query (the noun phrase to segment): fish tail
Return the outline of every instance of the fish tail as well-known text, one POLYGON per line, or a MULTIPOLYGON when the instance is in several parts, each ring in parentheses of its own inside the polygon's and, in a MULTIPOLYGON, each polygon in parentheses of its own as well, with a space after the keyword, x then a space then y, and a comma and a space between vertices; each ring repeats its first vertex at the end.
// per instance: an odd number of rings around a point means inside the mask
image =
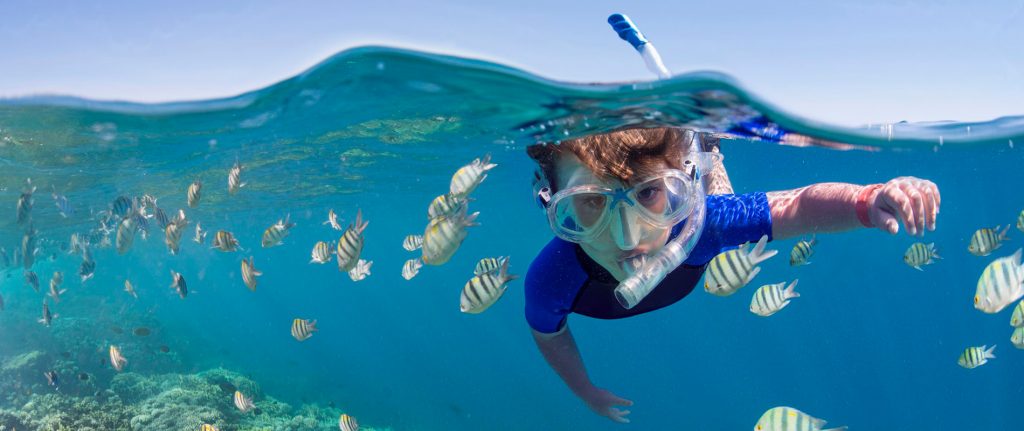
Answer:
POLYGON ((762 235, 762 236, 754 247, 749 253, 748 256, 751 262, 751 265, 756 265, 772 257, 778 253, 778 250, 767 250, 765 249, 768 239, 768 235, 762 235))
MULTIPOLYGON (((998 239, 1001 241, 1005 241, 1008 237, 1008 231, 1012 225, 1008 224, 1007 224, 1005 228, 999 233, 998 239)), ((1001 225, 996 227, 996 231, 997 229, 998 231, 1001 226, 1001 225)))
POLYGON ((360 234, 363 232, 368 225, 368 221, 362 221, 361 208, 357 212, 357 216, 354 224, 354 228, 357 233, 360 234))
POLYGON ((996 347, 996 345, 994 345, 990 348, 986 349, 987 345, 982 347, 983 353, 983 359, 995 359, 996 357, 993 352, 996 347))
POLYGON ((784 291, 783 298, 788 299, 801 297, 800 293, 796 292, 795 288, 798 282, 798 279, 793 280, 784 291))
POLYGON ((476 218, 479 216, 480 212, 478 211, 479 212, 475 212, 464 218, 462 222, 463 226, 469 227, 474 226, 479 226, 480 224, 476 222, 476 218))
POLYGON ((942 258, 938 253, 935 243, 929 243, 927 246, 928 255, 930 256, 929 262, 930 264, 930 259, 942 259, 942 258))

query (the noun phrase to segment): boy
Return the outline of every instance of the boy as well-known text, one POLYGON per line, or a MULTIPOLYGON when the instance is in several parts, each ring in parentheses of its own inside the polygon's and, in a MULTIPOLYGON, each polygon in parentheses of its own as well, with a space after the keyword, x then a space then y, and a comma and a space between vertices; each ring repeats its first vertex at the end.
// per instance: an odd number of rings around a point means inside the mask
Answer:
POLYGON ((732 191, 719 161, 712 167, 694 162, 698 135, 675 128, 632 128, 550 144, 531 145, 527 151, 540 167, 538 199, 545 205, 555 237, 530 265, 525 281, 526 315, 537 346, 549 364, 577 396, 597 413, 624 424, 629 411, 616 408, 633 403, 591 383, 566 319, 571 312, 602 319, 624 318, 666 307, 688 295, 699 281, 710 259, 724 250, 748 242, 756 242, 764 235, 775 240, 813 233, 836 232, 862 227, 876 227, 896 235, 901 221, 910 235, 923 235, 925 229, 933 230, 940 203, 939 189, 930 181, 909 177, 896 178, 885 183, 865 186, 837 183, 820 183, 793 190, 764 193, 705 195, 703 225, 695 227, 700 236, 682 264, 672 270, 640 303, 628 309, 619 304, 613 292, 617 286, 643 264, 645 256, 654 254, 685 230, 679 227, 699 221, 697 204, 707 189, 732 191), (701 183, 711 178, 709 186, 701 183))

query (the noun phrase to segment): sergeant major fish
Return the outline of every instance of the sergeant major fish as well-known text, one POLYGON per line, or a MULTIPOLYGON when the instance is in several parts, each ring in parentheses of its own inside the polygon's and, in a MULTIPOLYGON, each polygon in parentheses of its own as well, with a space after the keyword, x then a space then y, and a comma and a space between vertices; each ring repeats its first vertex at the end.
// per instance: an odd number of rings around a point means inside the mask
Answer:
POLYGON ((355 267, 348 272, 349 277, 355 282, 361 281, 370 275, 370 269, 373 263, 372 261, 367 261, 363 259, 359 259, 355 267))
POLYGON ((321 224, 328 224, 335 230, 339 231, 343 229, 341 225, 340 225, 338 221, 337 216, 333 209, 329 209, 328 220, 321 224))
POLYGON ((821 429, 828 423, 824 420, 813 417, 796 409, 788 407, 775 407, 765 412, 757 422, 754 429, 756 431, 838 431, 847 430, 846 426, 839 427, 826 430, 821 429))
POLYGON ((358 424, 355 418, 347 414, 341 414, 339 418, 339 427, 340 431, 359 431, 360 429, 358 424))
POLYGON ((28 222, 31 214, 33 203, 33 194, 37 188, 31 185, 31 179, 26 180, 27 186, 24 192, 22 192, 17 202, 16 211, 16 223, 20 225, 28 222))
POLYGON ((483 312, 496 302, 503 294, 507 289, 507 284, 519 276, 508 274, 509 259, 505 259, 497 272, 488 272, 474 277, 467 282, 463 288, 460 300, 460 310, 465 313, 477 314, 483 312))
POLYGON ((212 247, 223 252, 232 252, 237 251, 239 244, 238 240, 230 232, 222 230, 216 232, 212 245, 212 247))
POLYGON ((986 256, 990 254, 1001 246, 1003 241, 1007 240, 1007 232, 1010 226, 1008 225, 1000 231, 1001 226, 997 226, 993 229, 985 228, 977 230, 972 236, 968 249, 970 253, 976 256, 986 256))
POLYGON ((808 260, 814 253, 814 246, 817 244, 816 237, 812 237, 810 241, 801 240, 796 243, 791 251, 790 260, 790 266, 798 266, 810 264, 808 260))
POLYGON ((1020 349, 1024 349, 1024 327, 1018 327, 1014 329, 1014 330, 1011 336, 1011 342, 1015 348, 1020 349))
POLYGON ((171 270, 172 279, 172 283, 170 287, 176 291, 179 294, 180 298, 185 299, 188 293, 187 285, 185 280, 181 274, 171 270))
POLYGON ((229 172, 228 179, 228 186, 229 194, 233 195, 237 193, 237 192, 248 183, 241 182, 240 175, 243 168, 237 159, 229 172))
POLYGON ((479 211, 464 217, 458 217, 452 218, 442 217, 432 220, 425 230, 422 251, 422 262, 428 265, 441 265, 450 260, 465 239, 468 234, 467 227, 480 225, 474 221, 479 215, 479 211))
POLYGON ((742 246, 738 249, 726 251, 714 257, 708 265, 704 285, 706 291, 717 296, 729 296, 747 284, 759 273, 760 269, 757 265, 777 254, 777 250, 765 250, 768 237, 763 235, 752 250, 748 251, 749 243, 742 246))
POLYGON ((244 259, 241 262, 241 272, 243 281, 247 288, 252 291, 256 291, 257 281, 256 277, 261 276, 262 272, 258 271, 254 266, 253 259, 251 255, 248 260, 244 259))
POLYGON ((282 240, 289 234, 289 230, 295 226, 295 224, 290 222, 290 214, 283 219, 278 220, 275 224, 267 228, 264 232, 262 238, 262 247, 267 248, 283 244, 282 240))
POLYGON ((414 251, 422 247, 423 239, 423 235, 408 235, 403 241, 402 247, 407 251, 414 251))
POLYGON ((51 326, 52 320, 60 316, 57 314, 52 314, 47 304, 45 298, 42 306, 42 317, 37 321, 47 327, 51 326))
POLYGON ((26 282, 38 293, 40 292, 39 280, 37 274, 34 272, 29 270, 24 272, 24 277, 26 282))
POLYGON ((986 267, 978 281, 974 303, 975 308, 989 314, 996 314, 1012 303, 1024 296, 1024 268, 1021 264, 1022 249, 1018 249, 1013 255, 997 259, 986 267))
POLYGON ((498 165, 490 163, 490 154, 481 159, 476 159, 472 162, 462 167, 453 175, 450 186, 450 192, 455 196, 465 198, 477 188, 487 177, 487 172, 498 165))
POLYGON ((317 331, 316 320, 308 320, 295 318, 291 327, 291 335, 298 341, 304 341, 312 336, 313 333, 317 331))
POLYGON ((501 268, 503 264, 509 257, 497 257, 499 258, 487 257, 489 258, 484 258, 477 262, 474 271, 474 275, 477 276, 497 271, 501 268))
POLYGON ((311 253, 311 259, 310 263, 315 263, 324 264, 330 261, 332 256, 331 247, 327 242, 323 241, 318 241, 315 245, 311 253))
POLYGON ((413 278, 417 275, 419 270, 423 265, 422 261, 418 258, 414 258, 406 261, 403 265, 402 273, 402 277, 407 280, 411 280, 413 278))
POLYGON ((987 363, 989 359, 995 359, 993 352, 996 347, 995 345, 990 348, 984 345, 980 347, 967 347, 958 359, 958 363, 962 368, 972 369, 983 365, 987 363))
POLYGON ((363 221, 360 209, 357 213, 354 223, 350 224, 337 243, 336 252, 338 267, 340 271, 345 272, 351 271, 357 265, 364 243, 363 233, 368 225, 368 221, 363 221))
POLYGON ((428 219, 434 219, 441 216, 452 216, 457 215, 464 216, 468 208, 468 201, 471 199, 460 197, 452 193, 448 193, 436 197, 431 203, 428 208, 428 219))
POLYGON ((199 180, 194 180, 189 186, 187 190, 187 203, 190 208, 196 208, 200 202, 201 196, 201 192, 202 184, 199 180))
POLYGON ((234 404, 243 414, 253 410, 255 406, 251 398, 247 397, 241 392, 236 390, 234 394, 233 400, 234 404))
POLYGON ((193 241, 199 244, 203 244, 204 241, 207 234, 208 233, 201 228, 201 223, 197 222, 193 239, 193 241))
POLYGON ((772 315, 789 305, 791 299, 799 297, 799 293, 795 292, 795 286, 799 280, 794 280, 787 288, 785 283, 772 284, 761 286, 754 294, 751 300, 750 311, 755 314, 763 317, 767 317, 772 315))
POLYGON ((918 242, 910 246, 905 253, 904 258, 904 262, 911 267, 920 271, 924 271, 921 266, 932 264, 935 259, 941 259, 937 251, 934 243, 926 244, 918 242))
POLYGON ((1017 304, 1012 313, 1010 322, 1011 326, 1016 327, 1024 327, 1024 299, 1017 304))

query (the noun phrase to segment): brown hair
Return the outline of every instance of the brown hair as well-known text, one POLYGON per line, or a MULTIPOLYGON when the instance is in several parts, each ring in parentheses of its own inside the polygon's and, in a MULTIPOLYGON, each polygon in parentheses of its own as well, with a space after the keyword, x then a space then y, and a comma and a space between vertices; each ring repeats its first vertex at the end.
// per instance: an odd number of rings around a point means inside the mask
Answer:
POLYGON ((677 128, 663 127, 659 128, 633 128, 616 130, 608 133, 591 135, 556 143, 544 143, 527 146, 527 154, 538 163, 540 169, 547 179, 552 192, 557 192, 557 163, 559 155, 572 152, 590 170, 600 177, 628 182, 634 177, 643 177, 664 166, 681 170, 680 161, 687 145, 677 145, 689 135, 677 128))

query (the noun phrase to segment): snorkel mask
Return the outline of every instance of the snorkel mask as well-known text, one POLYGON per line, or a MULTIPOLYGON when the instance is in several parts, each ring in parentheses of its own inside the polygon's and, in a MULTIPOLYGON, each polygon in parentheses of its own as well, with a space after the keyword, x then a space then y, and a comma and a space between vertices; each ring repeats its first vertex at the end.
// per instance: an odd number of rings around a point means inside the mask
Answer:
POLYGON ((616 297, 622 306, 628 309, 636 305, 673 270, 685 260, 698 241, 703 227, 705 211, 705 194, 701 175, 709 170, 720 154, 701 152, 700 135, 687 129, 678 145, 688 145, 679 164, 683 169, 667 169, 634 182, 632 186, 620 185, 613 187, 603 184, 582 184, 570 178, 568 188, 552 195, 550 185, 541 173, 535 176, 534 190, 538 202, 545 210, 551 227, 556 236, 575 243, 585 243, 612 229, 612 237, 620 248, 628 249, 636 246, 644 229, 670 229, 682 223, 679 234, 654 253, 637 255, 622 262, 622 269, 630 276, 615 289, 616 297))

